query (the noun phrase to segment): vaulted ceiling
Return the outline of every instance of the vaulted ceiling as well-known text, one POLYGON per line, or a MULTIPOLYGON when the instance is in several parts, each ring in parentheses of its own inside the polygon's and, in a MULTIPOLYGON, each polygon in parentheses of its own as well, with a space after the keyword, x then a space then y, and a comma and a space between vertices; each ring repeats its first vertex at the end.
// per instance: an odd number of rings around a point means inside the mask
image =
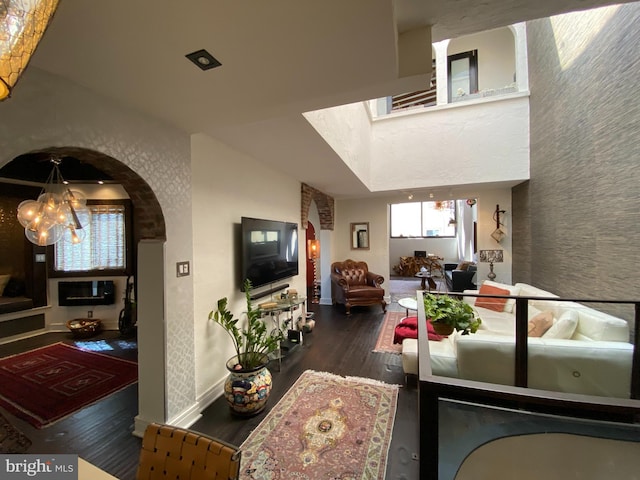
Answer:
POLYGON ((188 133, 206 133, 321 190, 338 197, 355 192, 366 196, 367 190, 303 118, 301 112, 419 89, 426 77, 397 78, 397 33, 430 24, 433 42, 536 18, 615 2, 587 0, 395 0, 327 0, 316 2, 293 0, 261 1, 189 0, 178 2, 163 0, 113 0, 97 2, 63 0, 30 65, 49 71, 164 121, 188 133), (205 48, 223 65, 203 72, 187 60, 184 55, 205 48))

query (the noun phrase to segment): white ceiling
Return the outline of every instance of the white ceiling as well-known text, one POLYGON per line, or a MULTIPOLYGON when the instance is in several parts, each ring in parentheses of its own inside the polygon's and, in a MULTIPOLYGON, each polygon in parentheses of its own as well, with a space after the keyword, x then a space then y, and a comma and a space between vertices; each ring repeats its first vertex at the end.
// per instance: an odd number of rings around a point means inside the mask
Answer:
POLYGON ((422 78, 397 79, 396 32, 432 24, 432 41, 436 41, 562 12, 618 2, 587 0, 396 0, 325 0, 321 1, 279 0, 184 0, 180 2, 164 0, 109 0, 105 1, 63 0, 33 59, 32 64, 169 123, 186 132, 208 134, 337 198, 370 193, 302 117, 301 112, 418 89, 422 78), (203 72, 187 60, 184 55, 205 48, 221 62, 223 66, 203 72))

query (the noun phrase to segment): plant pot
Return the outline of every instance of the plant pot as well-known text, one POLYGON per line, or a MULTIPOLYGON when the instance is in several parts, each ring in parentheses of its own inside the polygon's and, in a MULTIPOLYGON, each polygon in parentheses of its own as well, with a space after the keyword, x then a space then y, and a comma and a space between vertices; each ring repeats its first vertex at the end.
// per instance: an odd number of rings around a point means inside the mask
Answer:
POLYGON ((437 322, 432 322, 432 327, 433 325, 434 330, 438 335, 442 335, 447 336, 452 334, 455 328, 451 325, 437 322))
POLYGON ((228 360, 226 367, 230 373, 225 382, 224 391, 225 397, 233 413, 242 416, 251 416, 256 414, 263 410, 266 404, 271 391, 272 383, 272 375, 266 366, 268 362, 268 356, 264 354, 262 364, 252 369, 243 369, 237 367, 242 365, 242 354, 239 356, 235 356, 228 360))

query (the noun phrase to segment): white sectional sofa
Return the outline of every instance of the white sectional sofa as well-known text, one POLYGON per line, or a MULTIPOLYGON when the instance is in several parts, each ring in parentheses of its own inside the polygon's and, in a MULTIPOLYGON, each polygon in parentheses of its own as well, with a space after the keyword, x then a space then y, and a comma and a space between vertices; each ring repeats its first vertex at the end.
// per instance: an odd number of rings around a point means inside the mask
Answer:
MULTIPOLYGON (((528 337, 529 366, 528 377, 528 387, 555 391, 625 398, 629 398, 633 346, 629 341, 629 327, 626 320, 615 317, 578 303, 547 300, 529 300, 529 320, 542 312, 553 314, 553 325, 540 337, 528 337)), ((483 323, 477 333, 463 336, 455 332, 443 341, 429 341, 433 374, 438 375, 508 385, 513 385, 514 378, 515 338, 515 300, 508 300, 501 312, 475 306, 476 297, 462 297, 473 306, 483 323)), ((403 342, 403 367, 406 374, 418 374, 418 351, 417 340, 406 338, 403 342)), ((511 295, 558 298, 553 294, 524 283, 506 285, 487 281, 484 283, 509 290, 511 295)), ((475 290, 464 293, 479 293, 475 290)))

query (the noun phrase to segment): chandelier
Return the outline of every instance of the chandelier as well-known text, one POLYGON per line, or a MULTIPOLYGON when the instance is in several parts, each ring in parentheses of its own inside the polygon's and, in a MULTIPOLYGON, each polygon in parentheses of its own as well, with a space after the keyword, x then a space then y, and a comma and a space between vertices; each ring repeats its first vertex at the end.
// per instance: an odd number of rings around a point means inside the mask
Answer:
POLYGON ((81 192, 70 189, 66 184, 60 172, 59 166, 62 161, 58 158, 51 158, 53 168, 37 200, 25 200, 19 204, 17 214, 18 221, 25 229, 25 235, 28 240, 36 245, 43 246, 53 245, 62 240, 72 244, 78 244, 85 238, 86 229, 82 228, 90 224, 92 214, 86 204, 86 197, 81 192))
POLYGON ((0 0, 0 100, 7 98, 27 65, 50 21, 58 5, 59 0, 0 0))

